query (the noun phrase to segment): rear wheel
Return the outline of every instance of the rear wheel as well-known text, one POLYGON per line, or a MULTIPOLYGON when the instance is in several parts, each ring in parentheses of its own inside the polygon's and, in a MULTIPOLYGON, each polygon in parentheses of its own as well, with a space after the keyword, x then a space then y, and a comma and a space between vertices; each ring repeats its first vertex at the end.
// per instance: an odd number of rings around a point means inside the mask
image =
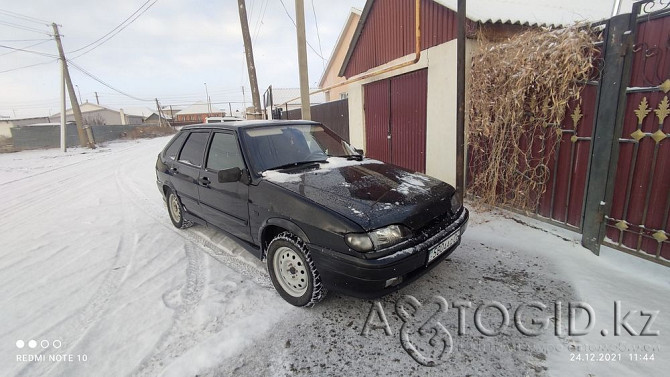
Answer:
POLYGON ((282 232, 269 243, 266 261, 271 279, 276 289, 283 298, 292 305, 301 307, 303 306, 310 307, 322 300, 326 294, 326 290, 322 287, 320 276, 314 265, 308 248, 300 238, 289 232, 282 232))
POLYGON ((167 206, 169 215, 172 222, 174 226, 181 229, 186 228, 192 225, 192 222, 185 220, 183 215, 184 209, 182 204, 179 198, 173 190, 167 188, 167 206))

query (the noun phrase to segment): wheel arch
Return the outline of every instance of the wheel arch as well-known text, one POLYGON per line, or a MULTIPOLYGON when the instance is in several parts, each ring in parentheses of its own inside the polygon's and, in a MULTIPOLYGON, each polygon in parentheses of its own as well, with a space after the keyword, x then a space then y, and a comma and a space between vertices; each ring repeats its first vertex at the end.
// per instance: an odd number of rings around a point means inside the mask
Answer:
POLYGON ((258 238, 260 244, 261 252, 260 260, 264 260, 266 256, 267 248, 272 239, 284 231, 288 231, 294 234, 306 243, 310 242, 308 237, 304 231, 296 224, 289 220, 281 218, 270 218, 265 221, 260 228, 258 238))
POLYGON ((162 192, 164 200, 167 200, 167 195, 168 189, 176 193, 178 193, 177 192, 171 182, 167 181, 165 181, 164 183, 163 181, 162 192))

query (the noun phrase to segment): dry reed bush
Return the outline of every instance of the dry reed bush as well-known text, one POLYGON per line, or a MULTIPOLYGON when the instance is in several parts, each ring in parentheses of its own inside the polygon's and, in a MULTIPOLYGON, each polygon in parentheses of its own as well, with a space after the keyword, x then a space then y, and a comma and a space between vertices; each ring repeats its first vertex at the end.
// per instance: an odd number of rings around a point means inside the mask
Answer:
POLYGON ((486 42, 479 36, 480 50, 473 58, 469 85, 470 99, 468 134, 470 151, 470 175, 468 191, 478 197, 481 204, 512 207, 529 210, 534 210, 546 188, 549 177, 549 161, 560 143, 560 125, 564 118, 569 100, 579 100, 581 81, 587 80, 594 75, 593 61, 597 51, 593 44, 598 38, 590 29, 579 25, 562 29, 554 30, 532 29, 501 43, 486 42))
POLYGON ((17 151, 13 146, 13 139, 4 136, 0 136, 0 153, 12 153, 17 151))

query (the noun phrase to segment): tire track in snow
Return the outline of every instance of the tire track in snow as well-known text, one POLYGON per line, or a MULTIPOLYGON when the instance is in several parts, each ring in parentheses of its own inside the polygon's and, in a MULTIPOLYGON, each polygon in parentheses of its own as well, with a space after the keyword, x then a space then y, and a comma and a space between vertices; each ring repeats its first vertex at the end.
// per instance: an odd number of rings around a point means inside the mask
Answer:
POLYGON ((199 251, 193 249, 192 245, 186 244, 184 250, 187 259, 186 278, 185 283, 173 290, 164 293, 162 299, 166 306, 174 309, 173 320, 169 329, 163 333, 154 347, 155 352, 143 359, 139 366, 131 375, 137 376, 157 376, 165 366, 166 362, 181 355, 192 346, 198 343, 200 338, 204 335, 193 326, 193 313, 203 296, 206 284, 208 280, 206 262, 199 251))
MULTIPOLYGON (((243 258, 237 256, 227 249, 222 248, 210 240, 198 234, 197 229, 198 225, 188 229, 177 229, 170 223, 165 205, 157 206, 153 204, 155 201, 149 198, 144 191, 140 190, 136 185, 135 180, 129 178, 130 176, 126 174, 122 174, 126 181, 121 186, 121 190, 127 191, 125 197, 129 198, 132 203, 141 209, 143 213, 151 217, 159 224, 169 229, 176 234, 185 239, 197 245, 210 256, 259 285, 268 289, 274 289, 265 268, 253 264, 247 261, 243 258)), ((160 197, 157 187, 155 191, 157 197, 160 197)))
MULTIPOLYGON (((49 348, 39 353, 47 358, 51 355, 70 353, 92 326, 98 322, 108 308, 111 300, 120 287, 126 277, 135 249, 129 241, 129 237, 133 234, 134 213, 128 210, 128 203, 124 196, 120 194, 120 202, 124 215, 122 219, 122 234, 116 246, 114 261, 100 286, 93 294, 85 306, 75 314, 45 331, 42 337, 61 340, 64 346, 60 349, 49 348)), ((20 370, 17 376, 41 376, 50 375, 55 369, 63 367, 58 363, 30 363, 20 370)), ((117 169, 114 174, 116 178, 117 187, 119 170, 117 169)))
MULTIPOLYGON (((48 169, 42 170, 37 173, 17 178, 9 181, 1 182, 0 187, 34 177, 40 175, 57 171, 66 168, 88 162, 96 159, 100 157, 99 154, 102 153, 119 153, 133 148, 135 146, 130 146, 122 149, 114 150, 108 147, 101 147, 97 151, 93 152, 87 150, 84 152, 80 152, 80 154, 89 154, 90 157, 67 164, 61 165, 48 169)), ((45 158, 50 158, 48 157, 42 157, 45 158)))
MULTIPOLYGON (((125 273, 124 268, 112 269, 106 275, 102 283, 85 306, 75 314, 64 321, 47 330, 41 337, 49 339, 61 339, 63 347, 57 350, 52 347, 40 353, 46 358, 50 355, 69 353, 77 344, 80 339, 85 336, 86 332, 100 319, 107 308, 111 298, 121 285, 122 278, 125 273)), ((18 376, 42 376, 49 375, 53 369, 57 368, 60 364, 40 363, 30 363, 19 372, 18 376)), ((128 259, 125 244, 125 236, 118 243, 114 266, 124 265, 123 261, 128 259)))

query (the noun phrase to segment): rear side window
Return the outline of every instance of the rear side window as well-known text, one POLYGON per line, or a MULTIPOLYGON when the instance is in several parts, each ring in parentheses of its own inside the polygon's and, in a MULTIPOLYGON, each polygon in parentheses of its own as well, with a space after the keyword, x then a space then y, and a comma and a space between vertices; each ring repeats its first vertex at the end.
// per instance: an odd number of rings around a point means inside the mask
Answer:
POLYGON ((184 141, 188 135, 188 133, 187 132, 183 132, 175 138, 175 139, 170 145, 167 149, 165 153, 166 158, 168 158, 173 161, 176 160, 178 154, 184 141))
POLYGON ((202 166, 204 152, 209 134, 208 132, 195 132, 190 134, 183 147, 179 156, 179 161, 193 165, 198 167, 202 166))

